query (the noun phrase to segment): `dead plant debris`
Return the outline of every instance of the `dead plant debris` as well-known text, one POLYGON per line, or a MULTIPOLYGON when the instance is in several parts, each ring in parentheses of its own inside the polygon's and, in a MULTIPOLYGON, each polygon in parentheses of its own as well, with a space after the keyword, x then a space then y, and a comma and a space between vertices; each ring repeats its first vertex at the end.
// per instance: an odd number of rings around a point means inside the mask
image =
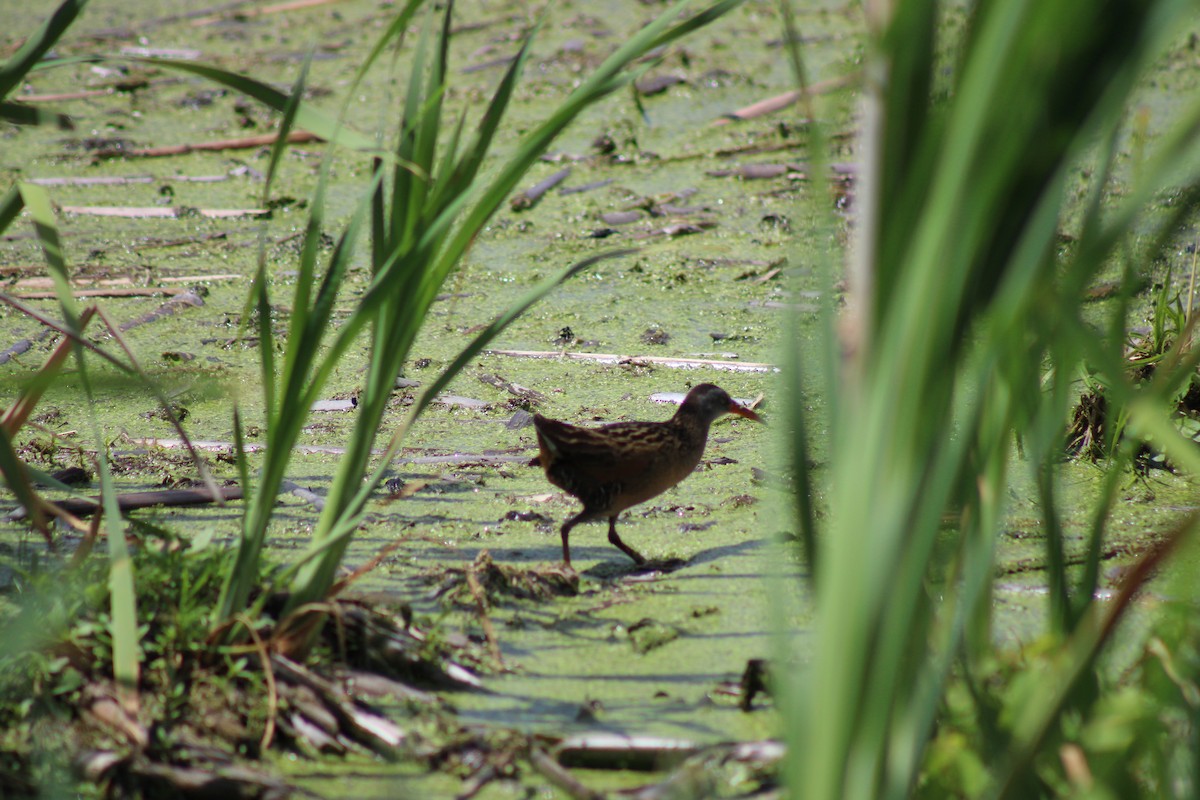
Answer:
POLYGON ((470 567, 450 567, 427 571, 423 576, 428 583, 438 584, 433 596, 453 603, 474 607, 475 601, 468 584, 468 573, 474 573, 490 607, 503 598, 544 601, 560 596, 576 596, 579 592, 579 576, 573 569, 558 564, 525 568, 498 564, 493 561, 488 550, 483 550, 470 567))

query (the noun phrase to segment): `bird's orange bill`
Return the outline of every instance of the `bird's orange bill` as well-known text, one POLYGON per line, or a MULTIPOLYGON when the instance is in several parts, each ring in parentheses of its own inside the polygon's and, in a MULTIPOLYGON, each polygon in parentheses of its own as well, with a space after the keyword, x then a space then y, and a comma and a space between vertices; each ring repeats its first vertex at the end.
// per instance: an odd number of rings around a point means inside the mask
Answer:
POLYGON ((759 422, 764 422, 760 415, 748 408, 742 406, 735 401, 731 401, 728 412, 759 422))

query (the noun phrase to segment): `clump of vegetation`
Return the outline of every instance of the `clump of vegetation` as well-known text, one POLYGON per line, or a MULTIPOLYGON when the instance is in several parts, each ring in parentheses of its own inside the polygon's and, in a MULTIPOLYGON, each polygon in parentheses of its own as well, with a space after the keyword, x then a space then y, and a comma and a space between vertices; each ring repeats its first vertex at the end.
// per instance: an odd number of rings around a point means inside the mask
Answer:
MULTIPOLYGON (((268 747, 307 755, 367 751, 393 757, 441 747, 441 736, 434 743, 392 721, 407 706, 414 729, 437 731, 444 705, 424 688, 473 689, 480 685, 474 673, 454 660, 483 663, 483 654, 464 641, 452 647, 436 630, 416 624, 405 607, 394 613, 353 601, 329 602, 322 611, 333 618, 314 650, 311 667, 280 657, 273 645, 286 597, 269 597, 259 618, 240 617, 229 624, 244 627, 246 644, 222 644, 222 629, 213 627, 213 610, 234 554, 208 532, 188 542, 168 539, 138 547, 134 556, 140 616, 140 682, 135 696, 120 688, 112 670, 114 653, 104 564, 88 558, 75 569, 36 567, 15 581, 20 590, 0 606, 0 624, 7 642, 0 660, 0 747, 13 779, 42 786, 48 774, 63 773, 67 757, 91 779, 128 788, 154 780, 181 789, 206 770, 259 758, 268 747), (394 702, 391 718, 384 717, 347 688, 357 683, 394 702)), ((251 785, 272 783, 269 777, 247 768, 242 777, 251 785)), ((282 567, 270 565, 259 578, 269 586, 282 567)))
POLYGON ((205 541, 209 536, 191 543, 163 542, 139 548, 136 559, 141 615, 141 692, 137 704, 128 704, 113 672, 113 647, 107 566, 101 559, 85 559, 75 569, 38 565, 14 580, 14 591, 4 599, 1 621, 7 643, 0 657, 0 730, 5 731, 0 749, 28 769, 62 770, 61 760, 87 750, 160 752, 183 746, 219 745, 223 749, 248 755, 257 753, 263 730, 264 673, 250 667, 248 654, 212 648, 209 638, 213 604, 232 559, 227 549, 205 541))
MULTIPOLYGON (((1112 763, 1114 751, 1094 746, 1093 732, 1135 736, 1142 719, 1122 725, 1112 703, 1136 684, 1105 682, 1116 631, 1167 555, 1194 535, 1200 516, 1187 512, 1132 564, 1112 599, 1100 602, 1107 528, 1135 442, 1149 441, 1178 468, 1200 476, 1200 450, 1178 423, 1178 400, 1189 392, 1200 353, 1189 345, 1188 323, 1169 323, 1164 308, 1151 348, 1162 355, 1148 381, 1129 375, 1130 292, 1200 212, 1196 130, 1200 105, 1189 99, 1156 142, 1126 135, 1144 78, 1195 11, 1180 0, 1108 4, 1102 20, 1084 0, 1057 0, 1024 6, 989 0, 972 4, 947 47, 943 19, 956 13, 931 0, 901 0, 868 9, 862 178, 844 314, 825 301, 825 358, 814 365, 793 363, 792 446, 797 483, 796 520, 811 567, 816 609, 810 666, 796 677, 788 713, 791 756, 785 766, 793 792, 810 799, 901 798, 921 787, 934 797, 1157 796, 1172 774, 1112 763), (1045 639, 1022 653, 996 655, 996 544, 1003 531, 1012 469, 1027 469, 1033 478, 1046 564, 1045 639), (1060 486, 1065 428, 1084 365, 1105 395, 1081 414, 1104 425, 1074 432, 1076 447, 1102 447, 1114 455, 1090 505, 1081 544, 1068 539, 1060 486), (1121 288, 1099 322, 1083 311, 1088 291, 1115 265, 1121 288), (812 471, 808 453, 817 434, 830 454, 828 473, 812 471), (1146 146, 1130 176, 1122 171, 1120 148, 1132 140, 1146 146), (825 393, 828 412, 812 419, 802 397, 815 386, 825 393), (1088 184, 1076 199, 1064 191, 1082 163, 1088 184), (942 519, 950 513, 957 522, 948 563, 942 519), (1060 253, 1058 231, 1069 223, 1074 246, 1060 253), (958 775, 941 785, 938 771, 958 775)), ((1196 738, 1195 711, 1187 700, 1171 716, 1186 721, 1188 742, 1196 738)), ((1197 753, 1185 745, 1172 750, 1196 770, 1197 753)), ((1193 647, 1194 628, 1176 643, 1184 654, 1193 647)), ((830 297, 838 270, 824 266, 830 297)), ((792 337, 812 335, 797 324, 792 337)))
MULTIPOLYGON (((1172 281, 1173 271, 1169 266, 1157 287, 1148 325, 1136 327, 1130 333, 1125 353, 1127 379, 1136 387, 1157 390, 1155 380, 1166 380, 1172 384, 1164 389, 1169 393, 1176 413, 1175 423, 1185 435, 1195 438, 1200 431, 1200 375, 1195 366, 1197 358, 1194 337, 1196 263, 1194 257, 1186 295, 1172 281)), ((1072 411, 1067 433, 1067 452, 1074 457, 1096 461, 1114 456, 1122 442, 1128 420, 1127 408, 1110 406, 1103 381, 1093 374, 1085 376, 1084 389, 1072 411)), ((1144 470, 1152 466, 1169 467, 1169 463, 1149 442, 1142 440, 1133 444, 1134 465, 1144 470)))
POLYGON ((497 564, 485 550, 480 552, 474 563, 467 567, 452 567, 429 572, 425 577, 429 582, 437 584, 436 595, 456 604, 493 606, 507 598, 544 601, 560 596, 573 596, 579 593, 579 576, 575 571, 558 564, 526 568, 497 564))
MULTIPOLYGON (((1011 784, 1015 796, 1072 796, 1083 791, 1111 797, 1187 797, 1196 794, 1192 732, 1200 689, 1194 677, 1200 672, 1200 628, 1188 603, 1169 603, 1159 608, 1140 652, 1116 675, 1101 673, 1081 684, 1066 702, 1060 724, 1049 730, 1027 773, 1011 784)), ((1023 709, 1037 693, 1038 677, 1054 669, 1062 654, 1054 637, 1048 636, 1016 648, 998 650, 980 660, 972 672, 956 675, 949 684, 915 797, 929 798, 985 796, 992 782, 990 763, 1012 751, 1023 709)))

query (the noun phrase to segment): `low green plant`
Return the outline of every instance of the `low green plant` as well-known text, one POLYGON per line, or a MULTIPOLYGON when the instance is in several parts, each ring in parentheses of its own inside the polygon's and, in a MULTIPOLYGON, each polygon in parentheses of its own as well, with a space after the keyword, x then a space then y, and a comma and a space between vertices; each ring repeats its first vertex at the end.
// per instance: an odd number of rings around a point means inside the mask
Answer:
MULTIPOLYGON (((42 58, 54 47, 86 4, 86 0, 66 0, 46 19, 0 67, 0 120, 12 123, 33 125, 51 123, 67 127, 70 121, 65 115, 42 111, 14 102, 9 99, 31 72, 37 69, 55 66, 57 62, 43 63, 42 58)), ((58 373, 69 351, 62 346, 28 384, 20 397, 6 412, 0 426, 0 472, 6 484, 27 512, 34 526, 49 537, 47 511, 52 512, 35 491, 30 473, 17 454, 12 438, 29 418, 42 392, 58 373)), ((0 199, 0 233, 9 229, 27 205, 27 194, 33 191, 36 205, 40 210, 49 206, 37 188, 12 185, 0 199)), ((39 236, 49 252, 57 249, 57 233, 52 216, 46 228, 44 216, 38 216, 39 236)), ((56 285, 62 290, 61 280, 56 285)))
MULTIPOLYGON (((69 116, 61 113, 49 111, 12 101, 13 94, 30 73, 40 69, 51 68, 64 62, 60 58, 47 63, 42 60, 61 38, 87 4, 87 0, 64 0, 46 19, 0 67, 0 120, 11 123, 31 125, 52 124, 60 128, 72 128, 69 116)), ((7 227, 5 211, 0 210, 0 231, 7 227)))
MULTIPOLYGON (((45 735, 74 741, 69 747, 92 746, 127 752, 131 744, 117 731, 90 723, 80 711, 98 698, 121 695, 117 665, 122 645, 114 616, 106 561, 82 558, 76 565, 34 564, 14 577, 20 591, 0 605, 0 623, 5 645, 0 652, 0 729, 13 734, 0 736, 0 749, 30 768, 52 755, 45 748, 68 745, 28 734, 29 730, 46 728, 45 735)), ((204 727, 204 720, 230 712, 254 720, 263 695, 263 671, 248 666, 246 651, 214 647, 210 615, 234 555, 207 530, 183 540, 148 537, 131 557, 137 592, 140 662, 140 705, 126 708, 134 725, 154 719, 153 733, 161 739, 144 743, 148 749, 176 747, 173 731, 184 726, 204 727)))
MULTIPOLYGON (((1031 763, 1021 789, 1025 796, 1156 797, 1192 797, 1196 791, 1194 732, 1200 710, 1200 690, 1195 679, 1200 672, 1200 634, 1190 602, 1169 602, 1157 609, 1138 654, 1124 669, 1099 673, 1085 705, 1077 703, 1063 713, 1057 726, 1050 730, 1031 763)), ((970 671, 957 672, 948 683, 938 721, 914 796, 924 798, 984 796, 992 779, 988 765, 1007 756, 1016 736, 1015 725, 1027 704, 1036 700, 1043 675, 1060 669, 1063 654, 1059 638, 1048 635, 1022 646, 1000 650, 976 660, 970 671)))
POLYGON ((147 389, 159 402, 187 446, 195 468, 214 494, 218 493, 211 476, 190 444, 163 391, 150 380, 116 329, 96 306, 81 308, 72 291, 68 266, 49 196, 42 187, 23 183, 14 188, 17 205, 29 214, 55 287, 62 320, 54 320, 3 292, 0 300, 61 334, 62 341, 43 366, 27 382, 11 407, 0 418, 0 462, 6 483, 24 507, 30 519, 50 540, 49 521, 56 516, 83 530, 84 525, 57 506, 45 501, 33 487, 34 480, 63 489, 70 489, 49 476, 26 465, 15 448, 15 435, 28 421, 41 396, 71 358, 89 407, 88 421, 95 454, 93 463, 100 482, 101 511, 87 534, 90 542, 102 529, 107 538, 109 571, 107 585, 112 606, 108 622, 113 641, 113 671, 125 704, 136 707, 140 668, 140 650, 133 567, 109 463, 107 443, 98 423, 90 369, 94 359, 114 367, 147 389), (90 323, 98 318, 121 349, 116 354, 92 342, 84 332, 90 323))
MULTIPOLYGON (((0 473, 34 525, 50 540, 49 519, 70 517, 44 500, 34 488, 33 480, 66 489, 61 483, 28 467, 18 455, 14 440, 18 430, 26 424, 43 392, 61 370, 68 357, 73 357, 82 387, 90 402, 93 396, 85 352, 97 355, 143 382, 169 408, 161 391, 151 384, 126 347, 123 359, 96 346, 85 337, 84 330, 99 313, 96 307, 81 308, 72 293, 66 257, 50 200, 43 188, 28 184, 15 184, 0 199, 0 233, 11 227, 23 211, 29 215, 53 281, 62 319, 57 324, 2 293, 0 299, 61 333, 64 339, 43 367, 34 374, 0 420, 0 473)), ((135 706, 140 662, 133 572, 117 504, 104 441, 94 411, 90 415, 92 438, 96 445, 96 470, 100 478, 104 526, 110 543, 107 576, 108 598, 112 606, 107 629, 112 638, 112 667, 122 699, 130 706, 135 706)), ((0 119, 20 124, 55 124, 62 128, 71 126, 67 116, 14 103, 9 98, 31 71, 63 65, 64 59, 43 61, 86 4, 86 0, 64 0, 0 67, 0 119)), ((194 460, 202 476, 207 476, 199 459, 194 460)))

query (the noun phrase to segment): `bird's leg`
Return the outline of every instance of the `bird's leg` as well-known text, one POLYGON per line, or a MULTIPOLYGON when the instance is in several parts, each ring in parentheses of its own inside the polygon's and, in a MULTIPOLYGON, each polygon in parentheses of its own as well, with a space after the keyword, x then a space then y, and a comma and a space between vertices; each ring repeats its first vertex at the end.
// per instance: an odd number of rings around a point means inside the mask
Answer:
MULTIPOLYGON (((645 558, 622 541, 616 532, 615 525, 618 516, 613 516, 609 517, 609 529, 608 538, 609 542, 616 546, 629 556, 636 564, 641 565, 645 563, 645 558)), ((565 533, 564 535, 564 544, 565 542, 565 533)))
POLYGON ((563 561, 565 565, 570 566, 571 564, 569 548, 569 533, 572 528, 586 516, 586 509, 565 522, 561 528, 561 534, 563 554, 563 561))

